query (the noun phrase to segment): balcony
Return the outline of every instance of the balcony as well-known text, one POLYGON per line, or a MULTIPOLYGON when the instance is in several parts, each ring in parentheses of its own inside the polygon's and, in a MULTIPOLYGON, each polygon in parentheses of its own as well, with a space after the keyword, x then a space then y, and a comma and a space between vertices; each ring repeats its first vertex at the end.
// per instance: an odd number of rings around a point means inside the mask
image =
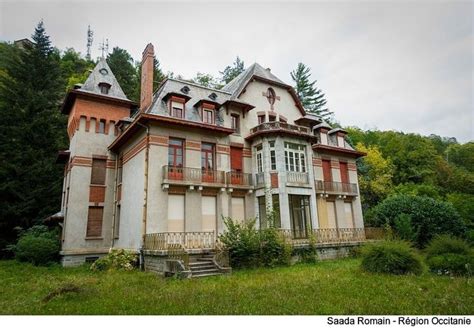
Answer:
POLYGON ((359 242, 363 242, 367 240, 379 240, 385 238, 385 231, 383 228, 373 227, 369 227, 365 228, 335 228, 317 229, 302 231, 304 230, 279 229, 278 231, 285 240, 295 246, 302 245, 306 245, 310 243, 310 240, 317 245, 332 244, 338 244, 359 242))
POLYGON ((210 231, 208 232, 173 232, 153 233, 145 235, 144 248, 146 250, 167 250, 171 246, 179 245, 185 249, 215 249, 216 235, 214 231, 210 231))
POLYGON ((308 185, 309 183, 309 177, 308 173, 300 172, 287 172, 287 185, 308 185))
POLYGON ((178 167, 171 166, 165 165, 163 168, 163 183, 166 184, 173 183, 179 185, 214 185, 225 186, 225 174, 223 171, 200 169, 201 168, 178 167))
POLYGON ((316 190, 318 193, 337 194, 357 195, 358 193, 357 188, 357 184, 349 183, 333 182, 329 182, 318 180, 316 180, 316 190))
POLYGON ((283 122, 275 121, 267 122, 262 123, 255 127, 250 130, 250 135, 245 139, 251 139, 256 136, 269 133, 273 133, 295 135, 313 139, 313 143, 317 141, 317 137, 311 133, 310 128, 302 126, 294 125, 283 122))
POLYGON ((226 181, 227 185, 231 187, 244 188, 253 188, 253 181, 252 174, 245 173, 232 171, 233 172, 227 172, 226 175, 226 181))

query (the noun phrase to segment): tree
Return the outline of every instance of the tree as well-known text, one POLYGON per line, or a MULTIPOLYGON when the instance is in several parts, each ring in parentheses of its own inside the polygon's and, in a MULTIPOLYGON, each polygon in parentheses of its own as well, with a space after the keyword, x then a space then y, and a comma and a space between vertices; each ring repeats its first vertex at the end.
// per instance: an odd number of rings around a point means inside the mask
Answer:
POLYGON ((190 81, 197 83, 206 87, 218 89, 216 88, 219 87, 219 85, 216 80, 212 75, 198 72, 194 78, 190 81))
POLYGON ((80 83, 84 83, 90 73, 89 70, 93 69, 96 64, 92 61, 82 58, 80 53, 75 51, 73 48, 67 48, 61 58, 61 69, 63 76, 63 78, 67 81, 66 90, 72 89, 76 84, 80 83))
POLYGON ((377 226, 382 226, 388 223, 392 228, 396 228, 396 221, 402 213, 410 216, 413 230, 416 234, 414 241, 418 247, 424 247, 436 234, 450 234, 463 237, 466 231, 466 226, 461 217, 455 209, 452 204, 448 202, 438 201, 428 197, 413 196, 407 195, 396 195, 386 199, 374 208, 372 215, 374 215, 373 224, 377 226))
POLYGON ((114 47, 112 53, 107 56, 107 62, 115 76, 122 89, 127 97, 132 100, 138 100, 133 97, 138 94, 136 90, 138 78, 136 67, 134 65, 134 61, 130 54, 124 49, 118 47, 114 47))
POLYGON ((379 150, 376 146, 367 147, 360 142, 355 148, 359 151, 367 153, 367 155, 357 161, 359 176, 359 184, 361 197, 361 201, 365 209, 367 209, 374 206, 388 195, 392 189, 393 165, 390 159, 384 158, 379 150))
POLYGON ((295 84, 294 88, 295 88, 297 95, 304 107, 307 111, 329 121, 334 114, 325 106, 327 102, 324 95, 321 90, 315 87, 317 80, 311 82, 310 79, 311 77, 310 68, 305 66, 303 63, 298 63, 297 68, 293 71, 290 74, 295 84))
POLYGON ((245 70, 244 62, 237 56, 235 60, 232 65, 233 66, 228 66, 222 71, 219 73, 222 75, 221 80, 222 83, 227 84, 245 70))
POLYGON ((55 164, 58 149, 64 149, 68 143, 65 131, 66 119, 60 114, 59 105, 64 93, 64 80, 61 73, 59 51, 53 48, 41 20, 32 37, 34 43, 27 46, 6 64, 6 74, 0 77, 0 137, 0 219, 0 250, 4 249, 5 244, 10 244, 17 237, 12 228, 17 226, 28 227, 60 208, 62 169, 55 164))

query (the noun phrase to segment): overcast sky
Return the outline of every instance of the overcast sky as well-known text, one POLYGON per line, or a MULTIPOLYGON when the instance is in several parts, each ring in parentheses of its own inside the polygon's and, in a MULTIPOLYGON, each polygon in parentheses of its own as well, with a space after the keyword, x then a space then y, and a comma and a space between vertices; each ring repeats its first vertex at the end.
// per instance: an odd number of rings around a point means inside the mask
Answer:
POLYGON ((302 2, 296 3, 274 2, 195 2, 109 1, 0 1, 0 39, 10 41, 30 36, 37 22, 42 19, 54 45, 61 49, 71 46, 85 55, 87 25, 94 30, 93 57, 100 56, 99 45, 103 38, 108 38, 110 50, 115 46, 127 49, 136 60, 140 60, 142 50, 148 42, 152 42, 163 69, 191 78, 199 71, 219 76, 219 72, 239 55, 247 66, 255 62, 272 69, 273 74, 292 85, 289 73, 300 61, 310 67, 319 87, 326 95, 328 105, 342 125, 355 125, 365 129, 395 130, 454 137, 463 143, 474 139, 473 57, 474 53, 473 20, 473 1, 430 2, 424 1, 362 2, 358 1, 338 2, 302 2))

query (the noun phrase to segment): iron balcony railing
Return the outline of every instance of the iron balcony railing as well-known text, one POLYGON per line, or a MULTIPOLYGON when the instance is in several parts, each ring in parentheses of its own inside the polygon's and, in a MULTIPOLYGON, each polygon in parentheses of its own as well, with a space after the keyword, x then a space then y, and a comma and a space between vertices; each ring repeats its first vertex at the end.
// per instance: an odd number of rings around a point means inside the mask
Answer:
POLYGON ((263 131, 280 130, 284 130, 292 132, 296 132, 300 133, 309 134, 311 133, 310 129, 307 127, 289 124, 284 122, 274 121, 270 121, 272 122, 266 122, 262 123, 255 127, 250 130, 251 135, 252 134, 263 131))
POLYGON ((154 233, 146 234, 145 237, 144 250, 168 250, 172 246, 180 245, 185 249, 215 249, 216 237, 214 230, 207 232, 172 232, 154 233))
POLYGON ((227 185, 248 186, 253 186, 253 183, 252 174, 245 173, 233 171, 226 173, 226 181, 227 185))
POLYGON ((280 229, 279 232, 288 242, 294 245, 303 245, 311 243, 322 244, 356 242, 360 242, 368 240, 379 240, 385 238, 385 230, 382 228, 335 228, 304 230, 280 229))
MULTIPOLYGON (((298 230, 288 229, 279 229, 278 231, 287 242, 296 245, 306 245, 312 243, 319 245, 337 243, 360 242, 368 240, 380 240, 386 237, 384 228, 374 227, 368 227, 366 228, 337 228, 298 230)), ((185 250, 196 249, 217 249, 222 248, 214 231, 208 232, 172 232, 154 233, 146 234, 144 246, 144 250, 155 250, 168 251, 172 249, 181 248, 185 250)))
POLYGON ((180 167, 171 166, 165 165, 163 168, 163 180, 170 181, 174 181, 186 183, 206 183, 225 184, 225 173, 222 171, 202 169, 198 168, 180 167))
POLYGON ((265 174, 262 172, 260 172, 255 174, 255 183, 257 187, 260 187, 265 185, 265 174))
POLYGON ((316 181, 316 191, 318 192, 331 193, 342 193, 356 195, 358 194, 357 189, 357 184, 352 183, 332 182, 317 180, 316 181))
POLYGON ((309 184, 309 177, 308 173, 298 172, 287 172, 287 183, 305 184, 309 184))

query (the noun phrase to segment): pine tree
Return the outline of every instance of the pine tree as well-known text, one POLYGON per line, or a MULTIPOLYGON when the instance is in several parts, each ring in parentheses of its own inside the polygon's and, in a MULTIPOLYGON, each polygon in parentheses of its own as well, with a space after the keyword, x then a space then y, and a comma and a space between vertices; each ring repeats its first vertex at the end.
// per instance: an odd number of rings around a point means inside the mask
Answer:
POLYGON ((137 82, 139 80, 136 67, 132 64, 134 63, 132 56, 124 49, 118 47, 114 47, 112 53, 107 56, 107 62, 115 76, 122 89, 127 97, 132 100, 136 100, 138 99, 133 99, 136 94, 137 82))
POLYGON ((317 80, 311 82, 310 79, 311 77, 310 68, 306 66, 302 63, 298 63, 296 70, 295 70, 290 73, 292 78, 295 83, 294 87, 298 96, 304 107, 309 112, 318 116, 326 120, 330 120, 333 114, 326 106, 327 102, 324 95, 321 90, 315 87, 317 80))
POLYGON ((11 57, 5 66, 5 74, 0 76, 0 149, 0 251, 4 248, 5 244, 13 242, 15 238, 12 228, 16 226, 29 227, 34 223, 59 210, 61 193, 63 168, 55 164, 58 149, 65 148, 67 139, 65 132, 66 120, 60 113, 59 106, 64 93, 64 80, 61 75, 59 50, 53 48, 41 20, 32 36, 34 43, 26 46, 23 50, 17 49, 18 56, 11 57))
POLYGON ((236 77, 245 70, 244 62, 237 56, 235 61, 233 62, 232 66, 228 66, 221 72, 220 73, 222 76, 221 81, 226 84, 233 80, 236 77))

